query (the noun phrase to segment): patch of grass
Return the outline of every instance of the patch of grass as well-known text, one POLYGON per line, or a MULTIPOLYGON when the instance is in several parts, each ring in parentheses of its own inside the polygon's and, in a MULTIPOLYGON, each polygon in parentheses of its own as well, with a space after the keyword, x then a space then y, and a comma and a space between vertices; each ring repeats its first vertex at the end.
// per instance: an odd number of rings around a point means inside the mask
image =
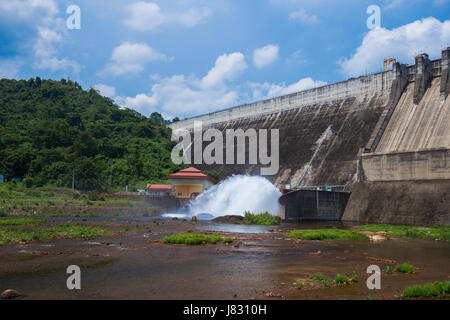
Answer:
POLYGON ((412 266, 410 262, 406 262, 401 264, 400 264, 395 267, 395 271, 403 273, 414 273, 413 267, 412 266))
POLYGON ((333 278, 328 277, 320 273, 317 273, 309 276, 308 278, 299 280, 297 282, 297 288, 299 289, 306 287, 312 288, 323 287, 330 287, 338 285, 348 285, 354 282, 357 282, 356 275, 356 270, 351 278, 345 275, 344 273, 340 272, 333 278), (301 282, 301 287, 299 288, 299 282, 301 282))
POLYGON ((429 283, 422 285, 415 285, 408 287, 404 289, 400 296, 408 298, 418 298, 427 297, 442 296, 450 294, 450 281, 436 281, 438 282, 429 283))
POLYGON ((258 225, 277 225, 281 223, 281 217, 272 215, 266 211, 262 213, 256 214, 247 211, 243 214, 245 214, 244 218, 244 222, 245 224, 258 225))
POLYGON ((221 240, 225 243, 232 243, 233 241, 233 239, 228 237, 229 238, 223 238, 223 240, 221 240))
MULTIPOLYGON (((219 234, 206 235, 203 233, 186 233, 184 234, 180 234, 166 235, 163 239, 163 243, 170 244, 177 244, 196 245, 211 244, 215 244, 220 241, 225 241, 219 234)), ((226 238, 229 239, 231 238, 226 238)))
POLYGON ((303 281, 299 280, 296 282, 297 289, 299 289, 300 290, 303 286, 303 281))
POLYGON ((366 225, 358 226, 358 230, 363 231, 379 232, 381 231, 386 232, 387 236, 402 237, 410 238, 431 239, 438 239, 444 241, 450 241, 450 226, 431 226, 423 227, 413 226, 397 225, 375 224, 366 225))
POLYGON ((284 234, 289 237, 298 239, 309 240, 363 240, 370 239, 366 235, 356 232, 350 230, 334 229, 305 229, 303 230, 294 230, 290 232, 284 234))
POLYGON ((9 243, 26 242, 45 240, 51 240, 59 238, 82 238, 87 239, 102 236, 111 235, 111 231, 101 227, 89 226, 67 225, 62 224, 57 226, 41 228, 35 226, 31 229, 26 225, 16 225, 2 226, 0 229, 0 245, 9 243))
POLYGON ((395 271, 395 269, 392 265, 388 265, 386 266, 384 271, 387 273, 391 273, 395 271))
POLYGON ((4 226, 21 225, 26 225, 30 224, 34 225, 43 223, 45 221, 27 218, 22 218, 20 219, 0 219, 0 226, 4 226))
POLYGON ((349 284, 351 280, 350 279, 349 277, 348 277, 344 274, 340 272, 338 272, 338 273, 334 280, 336 284, 349 284))

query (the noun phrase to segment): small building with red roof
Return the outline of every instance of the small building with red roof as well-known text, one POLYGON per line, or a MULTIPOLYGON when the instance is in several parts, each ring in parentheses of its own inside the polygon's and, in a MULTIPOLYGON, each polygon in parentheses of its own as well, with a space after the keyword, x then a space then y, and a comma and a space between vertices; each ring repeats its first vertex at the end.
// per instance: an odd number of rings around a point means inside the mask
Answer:
POLYGON ((176 173, 169 175, 168 178, 171 179, 171 185, 172 195, 179 199, 191 199, 202 193, 207 189, 217 183, 215 179, 205 174, 201 171, 195 168, 191 167, 190 168, 184 169, 176 173))
POLYGON ((172 192, 172 185, 170 184, 166 185, 160 184, 148 184, 146 190, 148 195, 157 196, 169 196, 172 192))

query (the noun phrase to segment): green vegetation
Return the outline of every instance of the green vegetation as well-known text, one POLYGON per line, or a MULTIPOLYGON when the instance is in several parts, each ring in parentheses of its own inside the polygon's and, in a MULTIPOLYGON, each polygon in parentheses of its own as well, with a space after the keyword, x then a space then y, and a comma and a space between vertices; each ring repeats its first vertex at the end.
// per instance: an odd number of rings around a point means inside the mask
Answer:
POLYGON ((21 219, 0 219, 0 226, 4 226, 21 225, 34 225, 43 223, 43 221, 34 219, 23 218, 21 219))
MULTIPOLYGON (((215 244, 220 241, 225 242, 223 238, 218 234, 206 235, 203 233, 187 233, 183 234, 179 234, 167 235, 163 238, 163 243, 170 244, 177 244, 196 245, 211 244, 215 244)), ((225 239, 230 239, 229 237, 225 239)))
POLYGON ((391 273, 395 271, 395 268, 391 265, 387 265, 384 271, 387 273, 391 273))
POLYGON ((431 239, 437 239, 445 241, 450 241, 450 226, 429 226, 425 227, 409 226, 397 225, 375 224, 367 225, 357 226, 358 230, 362 231, 381 232, 379 231, 386 232, 387 236, 402 237, 412 238, 431 239))
POLYGON ((312 288, 323 287, 330 287, 338 285, 348 285, 352 283, 357 282, 357 274, 354 270, 352 277, 348 277, 343 273, 339 271, 337 275, 334 278, 328 277, 320 273, 317 273, 309 276, 308 278, 297 281, 297 288, 300 289, 306 287, 312 288), (302 283, 300 288, 299 287, 298 282, 302 283))
POLYGON ((270 213, 266 212, 255 214, 248 211, 247 211, 243 214, 245 214, 244 221, 245 224, 258 225, 277 225, 281 223, 281 217, 272 215, 270 213))
POLYGON ((83 238, 87 239, 102 236, 111 235, 111 231, 101 227, 91 226, 69 225, 63 224, 50 227, 45 227, 37 226, 37 224, 42 224, 43 221, 36 220, 31 224, 27 223, 29 219, 14 219, 25 221, 24 223, 12 224, 0 224, 0 246, 9 243, 27 242, 43 240, 50 240, 58 238, 83 238))
POLYGON ((38 77, 27 80, 18 80, 0 79, 0 172, 9 180, 20 177, 27 188, 49 185, 60 187, 72 187, 72 175, 75 179, 75 188, 81 190, 123 190, 126 184, 131 189, 145 187, 146 183, 166 183, 167 175, 182 168, 173 164, 170 159, 173 146, 170 129, 165 126, 166 122, 159 113, 154 113, 148 118, 130 109, 122 109, 110 99, 102 96, 95 89, 83 90, 79 84, 70 80, 42 80, 38 77))
POLYGON ((351 280, 350 279, 349 277, 348 277, 344 274, 340 272, 338 272, 338 273, 334 280, 336 284, 349 284, 351 280))
POLYGON ((296 282, 297 289, 300 289, 298 290, 302 289, 303 285, 303 281, 299 280, 296 282))
POLYGON ((13 183, 0 183, 0 217, 34 217, 77 216, 90 217, 107 215, 111 217, 120 216, 132 216, 140 215, 151 216, 155 214, 157 208, 149 205, 142 197, 122 197, 111 194, 105 194, 94 191, 83 193, 66 188, 60 188, 48 186, 28 188, 22 183, 13 183), (126 208, 139 208, 139 210, 123 210, 126 208))
POLYGON ((287 236, 293 238, 307 240, 364 240, 369 238, 366 235, 356 232, 350 230, 334 229, 303 229, 301 230, 294 230, 290 232, 284 233, 287 236))
POLYGON ((221 240, 225 243, 232 243, 233 241, 233 239, 228 237, 226 238, 224 238, 221 240))
POLYGON ((444 296, 450 294, 450 281, 436 281, 438 282, 429 283, 422 285, 414 285, 407 288, 401 293, 400 297, 411 298, 421 298, 425 297, 444 296))
POLYGON ((413 267, 410 262, 407 262, 400 264, 395 267, 395 271, 403 273, 414 273, 413 267))

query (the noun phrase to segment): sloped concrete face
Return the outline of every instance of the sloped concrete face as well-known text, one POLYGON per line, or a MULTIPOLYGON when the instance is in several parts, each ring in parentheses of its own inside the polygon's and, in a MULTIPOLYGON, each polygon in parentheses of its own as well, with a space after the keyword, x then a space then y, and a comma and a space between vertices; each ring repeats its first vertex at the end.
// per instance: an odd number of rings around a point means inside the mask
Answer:
MULTIPOLYGON (((367 144, 380 116, 387 106, 392 83, 395 78, 393 71, 389 71, 340 83, 253 104, 174 123, 170 125, 173 130, 182 129, 192 129, 194 121, 202 121, 203 129, 210 127, 218 129, 225 134, 226 129, 269 129, 279 129, 280 166, 277 174, 267 177, 279 187, 290 184, 295 186, 305 167, 313 155, 320 139, 331 124, 331 132, 327 137, 304 179, 302 184, 345 184, 356 179, 358 152, 367 144)), ((201 170, 214 170, 221 173, 222 178, 235 174, 260 174, 261 165, 198 165, 201 170)), ((246 151, 248 160, 248 141, 246 151)))
POLYGON ((371 181, 431 180, 436 179, 450 179, 450 99, 441 100, 440 88, 441 84, 441 76, 432 80, 431 85, 426 91, 418 105, 414 105, 414 83, 410 83, 403 94, 376 149, 376 152, 362 155, 362 167, 365 179, 371 181))

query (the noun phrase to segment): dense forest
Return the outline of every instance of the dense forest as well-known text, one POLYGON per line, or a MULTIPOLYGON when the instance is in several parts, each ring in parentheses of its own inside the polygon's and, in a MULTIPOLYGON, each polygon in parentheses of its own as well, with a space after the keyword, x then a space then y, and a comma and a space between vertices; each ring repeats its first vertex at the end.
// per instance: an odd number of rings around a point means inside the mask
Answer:
POLYGON ((154 112, 149 118, 129 109, 122 109, 110 99, 102 96, 94 89, 84 90, 75 82, 64 79, 60 81, 42 80, 38 77, 27 80, 0 79, 0 173, 8 179, 19 178, 29 187, 51 184, 60 187, 71 187, 74 176, 75 188, 81 190, 107 190, 126 186, 143 186, 147 183, 165 182, 167 175, 179 169, 169 158, 174 143, 170 141, 171 133, 160 114, 154 112))

